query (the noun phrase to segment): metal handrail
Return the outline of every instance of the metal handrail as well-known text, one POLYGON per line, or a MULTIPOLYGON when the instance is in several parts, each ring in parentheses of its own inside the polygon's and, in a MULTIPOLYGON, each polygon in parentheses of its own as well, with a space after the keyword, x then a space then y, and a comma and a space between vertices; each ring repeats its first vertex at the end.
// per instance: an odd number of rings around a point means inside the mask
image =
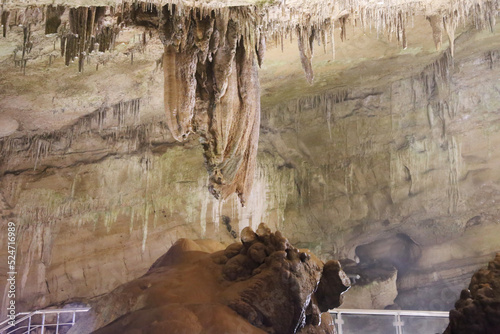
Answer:
MULTIPOLYGON (((0 328, 0 333, 12 327, 21 322, 30 318, 34 315, 35 315, 37 311, 33 311, 35 312, 28 313, 24 312, 16 314, 15 318, 20 315, 26 314, 27 315, 22 318, 15 320, 14 324, 5 326, 6 327, 0 328)), ((4 324, 10 321, 10 319, 7 319, 0 324, 4 324)))
MULTIPOLYGON (((27 315, 31 313, 35 313, 33 312, 21 312, 19 313, 18 313, 14 316, 17 317, 23 315, 27 315)), ((10 321, 11 321, 10 317, 8 317, 8 318, 1 322, 0 321, 0 326, 1 326, 9 322, 10 321)))
POLYGON ((440 318, 449 316, 449 312, 441 311, 431 311, 409 310, 391 310, 369 309, 333 309, 328 312, 336 314, 340 313, 345 314, 368 315, 390 315, 397 316, 395 315, 406 316, 434 317, 440 318))
POLYGON ((394 320, 393 325, 396 329, 396 334, 403 334, 403 329, 404 323, 401 319, 402 316, 416 317, 420 317, 449 318, 449 312, 437 311, 428 311, 406 310, 388 310, 366 309, 333 309, 328 312, 336 316, 334 321, 337 326, 338 334, 343 334, 343 326, 344 322, 342 316, 343 314, 350 315, 370 315, 393 316, 394 320))
MULTIPOLYGON (((29 312, 23 312, 16 314, 16 318, 20 316, 24 316, 22 318, 16 319, 14 323, 0 328, 0 333, 12 333, 20 329, 24 328, 28 329, 27 334, 33 329, 42 327, 42 333, 44 333, 45 327, 52 326, 56 326, 56 332, 58 332, 59 326, 70 325, 74 325, 75 321, 75 317, 76 313, 88 312, 90 309, 90 307, 85 307, 81 308, 54 309, 39 310, 28 313, 29 312), (59 323, 60 315, 63 313, 73 313, 73 318, 72 323, 59 323), (31 317, 38 314, 42 314, 42 325, 31 325, 31 317), (57 315, 57 322, 52 324, 45 324, 45 316, 48 314, 53 314, 57 315), (28 326, 17 327, 15 326, 19 324, 26 320, 30 321, 29 322, 28 326), (13 329, 13 331, 5 332, 9 329, 13 329)), ((3 321, 0 325, 2 325, 12 320, 9 317, 7 320, 3 321)))
MULTIPOLYGON (((42 334, 44 331, 45 327, 56 326, 56 333, 58 330, 59 326, 63 326, 74 325, 76 313, 88 312, 91 307, 83 307, 85 308, 62 309, 51 309, 39 310, 31 312, 23 312, 16 314, 16 318, 19 316, 24 316, 16 320, 13 324, 0 328, 0 333, 4 333, 9 334, 21 329, 22 330, 26 328, 28 333, 38 328, 42 328, 42 334), (61 313, 73 313, 73 320, 69 323, 60 323, 59 321, 61 313), (45 314, 57 314, 57 322, 52 324, 45 324, 45 314), (32 325, 31 322, 31 318, 38 314, 43 314, 42 324, 32 325), (26 320, 30 320, 28 326, 15 327, 15 326, 26 320), (12 331, 6 332, 8 329, 13 329, 12 331)), ((448 318, 449 313, 440 311, 427 311, 405 310, 388 310, 366 309, 332 309, 328 313, 336 315, 335 323, 338 325, 339 334, 343 334, 342 327, 343 323, 342 316, 344 314, 359 315, 373 315, 394 316, 395 318, 394 326, 395 326, 398 334, 402 334, 402 328, 405 324, 401 320, 401 316, 427 317, 444 318, 448 318)), ((1 326, 6 323, 11 319, 7 319, 0 323, 1 326)))
MULTIPOLYGON (((39 328, 44 327, 53 327, 57 325, 55 324, 46 324, 44 325, 37 325, 21 326, 16 328, 11 331, 10 331, 5 334, 10 334, 15 332, 19 330, 25 329, 29 329, 30 331, 30 332, 39 328)), ((72 322, 68 322, 70 323, 59 323, 58 325, 59 327, 64 326, 72 326, 75 324, 72 322)))

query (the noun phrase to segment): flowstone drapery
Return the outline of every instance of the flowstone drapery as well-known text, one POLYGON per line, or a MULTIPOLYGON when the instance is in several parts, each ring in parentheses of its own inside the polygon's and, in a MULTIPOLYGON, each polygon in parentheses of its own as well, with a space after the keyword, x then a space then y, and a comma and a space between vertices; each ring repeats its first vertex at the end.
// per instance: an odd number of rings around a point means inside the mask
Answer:
POLYGON ((164 6, 164 22, 160 34, 165 47, 163 62, 165 81, 164 99, 168 126, 176 140, 183 141, 193 132, 200 135, 210 179, 210 190, 215 197, 224 199, 235 192, 239 195, 241 202, 245 204, 245 196, 252 187, 257 149, 260 120, 260 93, 257 66, 262 60, 265 41, 258 28, 258 21, 253 19, 252 12, 246 9, 227 9, 216 15, 213 10, 207 13, 194 9, 183 12, 174 7, 170 9, 164 6))

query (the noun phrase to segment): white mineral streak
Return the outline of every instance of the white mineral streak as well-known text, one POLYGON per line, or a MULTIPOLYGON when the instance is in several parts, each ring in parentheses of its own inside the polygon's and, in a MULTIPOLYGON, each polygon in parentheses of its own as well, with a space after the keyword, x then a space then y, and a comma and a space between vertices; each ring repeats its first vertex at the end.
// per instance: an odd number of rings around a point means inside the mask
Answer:
POLYGON ((267 221, 266 216, 268 208, 268 204, 269 191, 266 177, 262 169, 258 167, 252 191, 247 200, 247 205, 244 207, 238 206, 237 211, 237 215, 239 223, 239 231, 248 226, 255 230, 262 221, 267 221))
POLYGON ((207 228, 207 213, 209 201, 214 197, 209 197, 205 190, 207 186, 208 182, 208 177, 207 180, 204 180, 200 179, 198 183, 198 187, 200 188, 200 193, 205 195, 202 200, 201 202, 202 204, 200 212, 200 233, 202 238, 204 238, 206 234, 207 228))
POLYGON ((456 136, 451 136, 448 144, 449 162, 450 167, 449 174, 449 188, 448 193, 449 203, 449 207, 448 209, 449 213, 455 213, 458 207, 460 198, 459 179, 461 176, 461 152, 460 145, 457 141, 456 136))

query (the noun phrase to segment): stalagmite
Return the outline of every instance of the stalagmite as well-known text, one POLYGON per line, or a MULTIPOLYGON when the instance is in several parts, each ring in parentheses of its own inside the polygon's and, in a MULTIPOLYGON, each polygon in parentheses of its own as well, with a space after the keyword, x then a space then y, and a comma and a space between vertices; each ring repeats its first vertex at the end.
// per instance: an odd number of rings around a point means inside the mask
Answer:
POLYGON ((126 331, 154 334, 161 333, 203 333, 207 334, 234 333, 262 334, 269 333, 288 333, 307 334, 316 333, 331 334, 336 332, 327 325, 333 321, 327 310, 340 306, 343 300, 343 293, 350 288, 350 281, 336 259, 324 263, 308 250, 295 248, 279 231, 273 232, 264 224, 260 224, 256 232, 247 226, 242 232, 241 242, 236 242, 225 248, 219 243, 208 239, 202 240, 179 239, 167 252, 156 260, 145 275, 122 285, 112 291, 93 300, 91 310, 80 318, 76 324, 68 333, 73 334, 91 332, 97 334, 120 333, 126 331))
POLYGON ((443 334, 477 334, 482 333, 489 334, 498 333, 500 329, 500 253, 497 253, 494 259, 488 263, 487 268, 483 268, 477 271, 472 277, 468 288, 461 291, 460 297, 455 304, 455 309, 451 310, 449 315, 450 323, 443 334))

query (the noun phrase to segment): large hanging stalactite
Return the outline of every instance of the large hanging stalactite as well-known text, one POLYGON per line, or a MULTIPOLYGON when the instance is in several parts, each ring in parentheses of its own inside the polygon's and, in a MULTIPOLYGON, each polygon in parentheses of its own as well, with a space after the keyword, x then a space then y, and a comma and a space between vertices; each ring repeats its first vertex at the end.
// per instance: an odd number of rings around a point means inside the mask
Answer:
POLYGON ((314 75, 312 67, 313 48, 315 35, 315 31, 314 28, 306 29, 308 28, 298 26, 297 29, 298 44, 301 62, 306 78, 309 84, 313 84, 314 79, 314 75))
POLYGON ((176 140, 181 141, 186 139, 190 133, 197 133, 201 136, 210 182, 209 189, 215 197, 224 199, 235 192, 239 195, 242 205, 252 186, 256 160, 260 121, 260 93, 256 55, 262 60, 265 47, 265 40, 258 27, 258 18, 253 12, 254 8, 227 8, 218 12, 212 11, 205 13, 198 9, 188 9, 182 16, 178 7, 169 8, 165 6, 163 11, 164 19, 161 35, 165 48, 163 64, 165 76, 165 86, 164 95, 168 126, 176 140))
POLYGON ((164 43, 165 47, 163 59, 164 77, 165 83, 164 100, 168 126, 174 138, 179 141, 184 140, 188 136, 192 129, 192 121, 194 113, 195 101, 196 81, 195 77, 198 51, 194 43, 194 36, 191 30, 191 17, 177 15, 167 10, 164 14, 166 18, 164 26, 162 42, 164 43))

